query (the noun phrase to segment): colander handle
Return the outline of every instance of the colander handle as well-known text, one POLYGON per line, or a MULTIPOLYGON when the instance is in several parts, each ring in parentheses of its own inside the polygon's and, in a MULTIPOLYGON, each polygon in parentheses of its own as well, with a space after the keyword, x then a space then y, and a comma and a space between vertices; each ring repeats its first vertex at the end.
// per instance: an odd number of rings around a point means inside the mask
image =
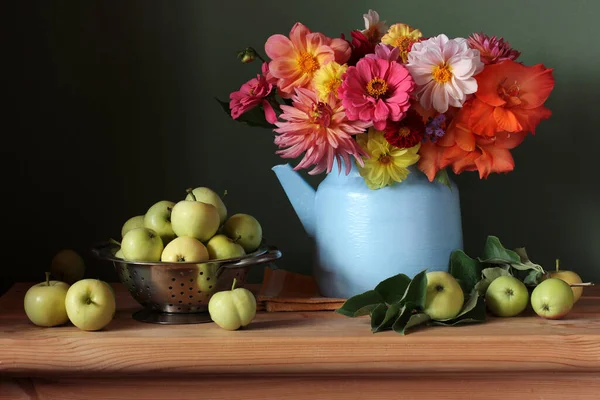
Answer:
POLYGON ((245 267, 251 265, 257 265, 272 262, 282 257, 282 252, 273 246, 269 246, 266 252, 256 257, 242 259, 236 262, 222 265, 221 268, 236 268, 245 267))

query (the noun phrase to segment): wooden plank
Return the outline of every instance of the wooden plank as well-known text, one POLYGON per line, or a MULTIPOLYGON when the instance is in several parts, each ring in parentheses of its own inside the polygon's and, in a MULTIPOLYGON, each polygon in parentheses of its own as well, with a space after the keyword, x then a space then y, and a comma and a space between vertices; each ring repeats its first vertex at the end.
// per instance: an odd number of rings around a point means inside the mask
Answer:
POLYGON ((447 399, 536 399, 553 400, 576 399, 580 400, 597 399, 600 391, 600 374, 570 374, 526 375, 513 373, 504 375, 477 374, 467 375, 412 375, 400 377, 380 376, 363 377, 323 376, 268 377, 262 376, 232 377, 199 376, 193 379, 94 379, 22 380, 13 383, 13 391, 8 393, 10 383, 0 381, 0 400, 28 399, 45 400, 129 400, 133 399, 160 400, 166 399, 193 400, 202 398, 214 400, 279 400, 283 399, 298 400, 336 400, 363 399, 367 400, 410 399, 442 400, 447 399))
POLYGON ((0 375, 29 377, 40 376, 124 376, 141 375, 168 376, 208 374, 246 374, 250 372, 264 374, 380 374, 435 373, 463 371, 473 373, 482 371, 495 372, 531 371, 536 372, 600 372, 600 301, 595 296, 587 297, 588 290, 566 319, 554 321, 540 319, 530 311, 517 318, 505 319, 492 318, 484 324, 418 329, 403 337, 391 332, 371 334, 367 318, 349 319, 331 312, 289 313, 260 313, 248 329, 234 332, 225 331, 212 324, 167 326, 141 323, 130 318, 137 305, 121 285, 115 285, 119 307, 116 318, 105 331, 83 332, 70 325, 54 328, 37 328, 28 321, 22 309, 22 297, 27 286, 16 285, 0 302, 0 375))

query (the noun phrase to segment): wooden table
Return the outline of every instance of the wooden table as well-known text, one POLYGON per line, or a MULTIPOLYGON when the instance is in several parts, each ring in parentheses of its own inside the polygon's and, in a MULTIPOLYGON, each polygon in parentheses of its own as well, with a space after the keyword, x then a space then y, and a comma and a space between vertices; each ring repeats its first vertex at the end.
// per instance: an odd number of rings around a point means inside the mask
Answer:
POLYGON ((330 312, 293 313, 260 313, 247 330, 228 332, 212 324, 168 326, 140 323, 129 316, 139 307, 120 284, 114 284, 119 308, 115 319, 104 332, 84 332, 70 325, 56 328, 39 328, 29 323, 23 311, 23 296, 30 284, 16 284, 0 301, 0 399, 238 399, 442 399, 451 398, 474 399, 600 399, 600 290, 590 287, 565 320, 550 321, 531 315, 508 319, 490 319, 487 323, 457 327, 433 327, 414 330, 405 337, 389 332, 371 334, 368 318, 349 319, 330 312))

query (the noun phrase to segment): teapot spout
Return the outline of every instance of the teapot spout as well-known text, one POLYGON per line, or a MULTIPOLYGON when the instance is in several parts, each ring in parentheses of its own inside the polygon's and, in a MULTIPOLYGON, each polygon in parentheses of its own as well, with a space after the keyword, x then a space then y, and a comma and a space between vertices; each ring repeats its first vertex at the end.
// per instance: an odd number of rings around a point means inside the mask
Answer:
POLYGON ((316 192, 288 163, 282 165, 278 165, 272 168, 292 205, 304 228, 308 235, 313 237, 315 233, 315 223, 316 219, 315 212, 315 198, 316 192))

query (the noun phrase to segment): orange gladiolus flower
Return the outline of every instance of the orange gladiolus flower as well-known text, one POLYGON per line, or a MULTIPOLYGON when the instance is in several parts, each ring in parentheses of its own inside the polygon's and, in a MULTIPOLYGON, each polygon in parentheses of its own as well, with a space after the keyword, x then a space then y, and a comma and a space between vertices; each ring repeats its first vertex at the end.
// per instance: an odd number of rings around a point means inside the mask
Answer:
POLYGON ((535 133, 535 129, 541 120, 549 118, 551 114, 550 110, 543 106, 554 86, 553 69, 547 68, 540 64, 529 67, 511 60, 507 60, 500 63, 486 66, 482 72, 475 76, 478 84, 478 89, 472 104, 468 125, 472 132, 479 135, 493 136, 498 132, 504 131, 512 133, 521 132, 530 132, 535 133))

